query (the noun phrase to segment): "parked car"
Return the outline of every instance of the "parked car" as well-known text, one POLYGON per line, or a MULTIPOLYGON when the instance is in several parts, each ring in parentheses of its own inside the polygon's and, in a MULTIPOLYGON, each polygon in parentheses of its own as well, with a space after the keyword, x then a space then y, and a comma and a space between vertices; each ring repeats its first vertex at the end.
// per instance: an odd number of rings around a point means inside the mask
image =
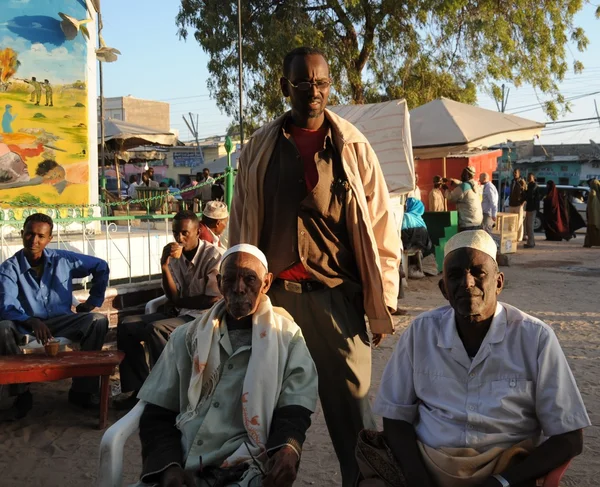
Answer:
MULTIPOLYGON (((115 196, 117 196, 117 178, 113 177, 106 177, 106 190, 111 193, 115 196)), ((121 199, 127 198, 128 194, 129 183, 127 183, 125 179, 121 179, 121 184, 120 193, 121 199)), ((101 180, 99 179, 98 183, 98 187, 101 188, 101 180)))
MULTIPOLYGON (((566 193, 568 198, 573 204, 586 223, 587 221, 586 211, 588 196, 589 198, 590 188, 586 186, 579 186, 557 185, 556 186, 561 193, 566 193)), ((540 210, 536 216, 534 223, 534 232, 543 232, 543 220, 542 216, 543 210, 543 199, 547 192, 546 184, 539 184, 540 196, 542 200, 540 203, 540 210)))

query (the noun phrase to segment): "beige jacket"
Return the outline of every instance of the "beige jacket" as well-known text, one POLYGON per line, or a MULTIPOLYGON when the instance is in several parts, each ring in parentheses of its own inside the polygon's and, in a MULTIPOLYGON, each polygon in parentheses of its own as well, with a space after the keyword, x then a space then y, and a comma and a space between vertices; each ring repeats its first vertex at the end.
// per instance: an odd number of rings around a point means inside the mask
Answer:
MULTIPOLYGON (((327 109, 326 118, 331 124, 334 142, 340 154, 350 187, 346 218, 350 238, 362 282, 365 309, 372 333, 393 334, 393 322, 388 308, 396 309, 399 284, 399 264, 400 242, 393 215, 389 210, 389 194, 377 157, 364 135, 351 124, 327 109)), ((240 155, 231 211, 229 233, 231 246, 241 243, 248 243, 258 246, 261 233, 264 212, 263 185, 266 170, 287 113, 257 131, 249 140, 240 155)))

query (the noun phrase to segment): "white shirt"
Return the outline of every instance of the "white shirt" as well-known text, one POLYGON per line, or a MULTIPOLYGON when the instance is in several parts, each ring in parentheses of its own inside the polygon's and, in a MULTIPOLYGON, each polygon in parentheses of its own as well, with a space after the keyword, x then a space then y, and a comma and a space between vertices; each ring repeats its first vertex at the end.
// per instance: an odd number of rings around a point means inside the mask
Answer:
POLYGON ((497 216, 498 204, 498 192, 496 188, 493 183, 488 181, 483 187, 483 191, 482 210, 484 215, 488 215, 494 218, 497 216))
POLYGON ((128 196, 132 198, 132 199, 136 199, 137 197, 137 193, 136 189, 139 184, 135 182, 133 183, 131 183, 128 189, 128 196))
POLYGON ((506 448, 525 439, 558 435, 590 426, 590 421, 574 378, 553 330, 543 322, 507 304, 498 303, 495 316, 488 332, 476 356, 472 360, 468 356, 456 329, 454 310, 448 305, 418 316, 401 337, 385 369, 373 412, 386 418, 406 421, 414 425, 418 439, 432 448, 453 447, 470 447, 482 452, 496 446, 506 448))
MULTIPOLYGON (((199 239, 199 245, 196 253, 190 262, 183 253, 179 259, 170 258, 169 263, 169 268, 177 286, 178 293, 180 297, 186 297, 200 295, 205 295, 211 297, 221 297, 217 281, 218 269, 220 262, 221 254, 215 246, 199 239)), ((196 317, 201 315, 207 310, 191 309, 187 309, 183 308, 179 310, 179 316, 188 315, 196 317)))
POLYGON ((421 201, 421 195, 420 188, 417 186, 414 187, 416 188, 412 191, 408 193, 407 198, 411 197, 420 201, 421 201))

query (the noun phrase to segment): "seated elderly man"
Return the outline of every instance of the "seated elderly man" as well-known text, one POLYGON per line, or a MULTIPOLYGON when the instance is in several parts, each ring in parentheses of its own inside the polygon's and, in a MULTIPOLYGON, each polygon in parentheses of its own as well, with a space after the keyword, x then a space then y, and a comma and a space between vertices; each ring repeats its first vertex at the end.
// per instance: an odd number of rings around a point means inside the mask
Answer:
POLYGON ((385 441, 393 454, 399 476, 404 476, 406 486, 415 487, 476 486, 480 487, 533 486, 538 479, 582 452, 582 429, 591 424, 570 368, 552 329, 541 321, 497 300, 503 288, 504 278, 495 261, 496 247, 492 238, 483 230, 460 232, 447 242, 440 289, 450 305, 419 315, 401 337, 384 373, 374 409, 383 419, 385 441))
POLYGON ((215 304, 207 314, 175 330, 162 355, 137 397, 147 402, 140 423, 143 463, 142 482, 162 485, 213 486, 247 486, 284 487, 292 485, 296 477, 302 446, 317 400, 317 378, 316 369, 299 328, 284 310, 273 307, 266 294, 273 280, 263 253, 253 245, 241 244, 226 251, 220 267, 219 286, 224 299, 215 304))
POLYGON ((225 252, 226 248, 221 239, 224 232, 227 227, 229 216, 227 206, 224 202, 218 201, 210 201, 205 204, 202 213, 202 219, 199 224, 200 238, 214 245, 221 253, 225 252))

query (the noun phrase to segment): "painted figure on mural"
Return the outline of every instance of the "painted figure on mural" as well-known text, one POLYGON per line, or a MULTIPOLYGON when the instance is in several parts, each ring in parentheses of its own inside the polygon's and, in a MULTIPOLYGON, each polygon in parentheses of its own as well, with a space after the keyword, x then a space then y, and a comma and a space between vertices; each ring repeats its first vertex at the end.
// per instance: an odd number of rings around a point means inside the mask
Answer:
POLYGON ((17 114, 12 114, 12 105, 8 104, 5 107, 5 111, 2 118, 2 132, 8 134, 13 133, 12 122, 17 118, 17 114))
POLYGON ((26 165, 18 154, 10 150, 7 144, 0 143, 0 186, 12 183, 26 182, 30 180, 29 174, 26 165))
POLYGON ((45 79, 44 82, 43 87, 45 91, 45 93, 46 101, 45 106, 53 106, 53 90, 51 85, 50 84, 48 79, 45 79))
POLYGON ((35 105, 39 105, 41 98, 41 85, 36 79, 36 77, 32 77, 31 80, 22 80, 26 83, 29 84, 33 87, 33 91, 31 93, 30 102, 34 102, 35 100, 35 105))

